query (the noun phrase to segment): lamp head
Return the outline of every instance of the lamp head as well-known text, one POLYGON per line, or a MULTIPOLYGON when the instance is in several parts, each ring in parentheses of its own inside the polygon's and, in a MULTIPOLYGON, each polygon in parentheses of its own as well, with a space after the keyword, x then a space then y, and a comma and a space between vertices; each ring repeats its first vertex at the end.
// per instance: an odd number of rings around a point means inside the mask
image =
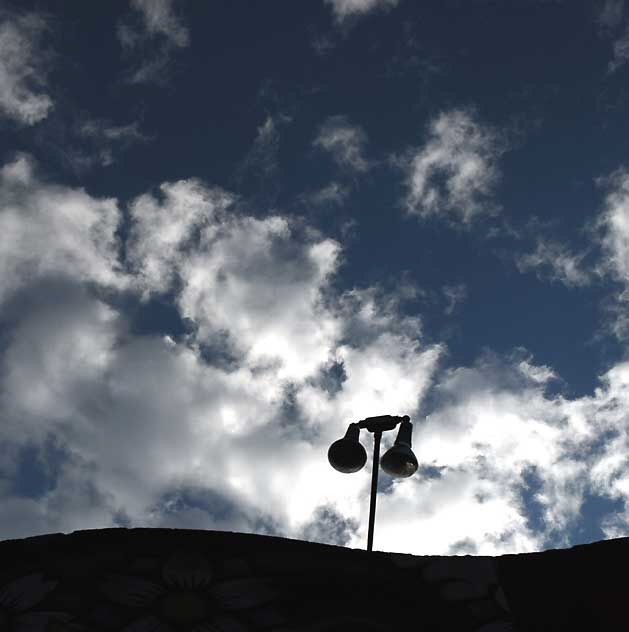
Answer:
POLYGON ((406 478, 412 476, 418 468, 418 461, 411 448, 412 425, 410 421, 406 420, 401 422, 399 432, 394 444, 383 456, 381 460, 381 466, 383 470, 393 477, 398 478, 406 478))
POLYGON ((358 440, 360 429, 357 423, 351 423, 344 437, 334 442, 330 447, 328 451, 328 459, 332 467, 338 471, 344 473, 353 473, 359 471, 366 464, 367 456, 365 449, 358 440))

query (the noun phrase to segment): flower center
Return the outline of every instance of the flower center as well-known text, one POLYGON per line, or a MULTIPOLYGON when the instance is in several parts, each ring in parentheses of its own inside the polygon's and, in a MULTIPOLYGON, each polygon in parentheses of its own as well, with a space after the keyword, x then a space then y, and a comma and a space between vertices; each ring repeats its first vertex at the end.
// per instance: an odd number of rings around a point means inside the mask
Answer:
POLYGON ((207 607, 204 599, 195 593, 184 591, 186 592, 177 592, 168 594, 163 600, 161 606, 161 610, 164 617, 173 622, 180 623, 191 623, 203 619, 207 614, 207 607))

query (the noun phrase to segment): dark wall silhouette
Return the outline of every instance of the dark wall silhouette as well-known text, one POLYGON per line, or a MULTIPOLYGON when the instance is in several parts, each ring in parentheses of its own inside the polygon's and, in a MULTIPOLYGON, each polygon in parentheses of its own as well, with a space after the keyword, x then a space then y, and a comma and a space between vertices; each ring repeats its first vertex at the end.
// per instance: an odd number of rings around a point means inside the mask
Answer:
POLYGON ((542 553, 499 556, 418 556, 353 549, 273 537, 226 532, 142 528, 92 530, 0 541, 0 629, 95 631, 99 630, 227 632, 263 631, 306 632, 345 630, 382 631, 392 630, 506 632, 516 630, 628 630, 624 609, 623 556, 629 545, 626 538, 542 553))

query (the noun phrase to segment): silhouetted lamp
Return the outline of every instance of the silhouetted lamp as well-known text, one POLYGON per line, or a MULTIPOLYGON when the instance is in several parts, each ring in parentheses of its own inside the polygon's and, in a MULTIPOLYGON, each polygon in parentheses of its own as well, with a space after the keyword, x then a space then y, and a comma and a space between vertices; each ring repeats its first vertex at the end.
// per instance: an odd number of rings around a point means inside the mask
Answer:
POLYGON ((402 421, 394 445, 383 456, 381 460, 381 466, 383 470, 393 477, 398 478, 406 478, 411 476, 418 470, 418 461, 411 448, 412 425, 410 421, 402 421))
POLYGON ((365 465, 367 458, 367 454, 365 449, 359 441, 359 435, 360 429, 357 423, 351 423, 344 437, 334 442, 330 447, 328 451, 328 459, 331 465, 338 471, 344 473, 353 473, 359 471, 365 465))
POLYGON ((374 434, 374 455, 373 462, 367 551, 372 551, 374 529, 380 442, 383 431, 392 430, 400 423, 398 434, 393 446, 382 456, 382 469, 394 478, 406 478, 412 476, 418 468, 418 462, 411 448, 412 423, 407 415, 401 417, 388 415, 367 418, 357 423, 350 423, 347 431, 344 437, 334 442, 328 450, 328 459, 333 468, 342 473, 353 473, 359 471, 365 465, 367 458, 365 448, 359 443, 359 432, 363 427, 374 434))

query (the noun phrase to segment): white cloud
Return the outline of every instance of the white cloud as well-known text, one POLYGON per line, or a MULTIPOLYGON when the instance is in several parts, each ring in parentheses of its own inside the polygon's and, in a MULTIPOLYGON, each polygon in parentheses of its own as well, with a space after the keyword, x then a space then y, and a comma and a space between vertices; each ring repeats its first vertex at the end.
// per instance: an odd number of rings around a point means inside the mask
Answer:
POLYGON ((616 28, 621 23, 624 9, 624 0, 606 0, 600 5, 600 9, 596 17, 596 22, 603 33, 606 33, 616 28))
POLYGON ((539 238, 537 242, 536 250, 532 253, 516 255, 516 264, 521 273, 534 269, 540 279, 548 278, 553 281, 557 281, 569 287, 583 286, 589 284, 592 280, 592 273, 584 267, 583 260, 586 253, 574 254, 562 243, 539 238))
MULTIPOLYGON (((295 537, 312 531, 312 519, 326 506, 346 538, 351 518, 333 508, 360 515, 368 487, 368 474, 338 481, 326 458, 328 445, 345 431, 347 417, 370 414, 375 407, 383 411, 407 411, 419 403, 441 351, 421 344, 418 320, 398 318, 397 299, 369 289, 334 297, 327 283, 339 262, 340 245, 279 215, 258 219, 236 213, 229 195, 191 180, 162 184, 160 201, 148 193, 130 204, 133 230, 128 243, 132 277, 124 287, 160 293, 178 276, 175 304, 196 320, 196 332, 183 340, 133 334, 128 317, 82 284, 104 275, 93 265, 52 266, 58 280, 20 276, 23 305, 2 358, 0 404, 7 417, 0 430, 2 475, 10 481, 18 466, 20 445, 37 445, 54 487, 39 499, 11 496, 6 487, 0 497, 4 538, 44 533, 124 524, 268 531, 295 537), (222 368, 203 355, 203 343, 216 334, 233 339, 240 352, 235 363, 222 368), (322 384, 335 382, 323 376, 333 362, 343 363, 344 381, 331 391, 322 384), (44 446, 52 437, 62 456, 59 464, 48 458, 44 446)), ((72 191, 35 181, 27 162, 17 162, 5 168, 13 181, 28 186, 35 199, 62 190, 67 197, 52 196, 55 205, 66 208, 72 191)), ((94 202, 87 194, 74 192, 85 208, 61 215, 49 241, 62 241, 65 223, 88 223, 94 202)), ((68 240, 64 256, 70 263, 91 246, 80 239, 68 240)), ((106 252, 111 234, 102 230, 93 232, 106 252)), ((29 223, 46 225, 41 216, 31 214, 29 223)), ((35 247, 32 252, 47 258, 45 249, 35 247)))
POLYGON ((79 170, 99 164, 106 167, 114 163, 114 155, 116 151, 126 148, 135 143, 144 142, 150 139, 140 131, 139 124, 135 122, 125 125, 116 125, 107 120, 90 118, 75 126, 76 134, 82 138, 82 145, 87 141, 93 146, 89 152, 82 149, 73 150, 68 147, 65 148, 65 156, 72 166, 79 170))
POLYGON ((612 73, 625 64, 629 59, 629 27, 623 34, 614 41, 613 46, 613 58, 608 65, 608 73, 612 73))
POLYGON ((316 54, 320 57, 325 57, 335 48, 337 44, 335 40, 328 34, 323 34, 321 35, 314 35, 311 42, 311 45, 316 54))
POLYGON ((544 365, 535 365, 531 363, 531 358, 527 358, 529 359, 520 361, 517 365, 518 368, 526 378, 535 383, 541 384, 545 384, 554 379, 558 379, 558 377, 554 370, 548 366, 544 365))
POLYGON ((0 25, 0 108, 5 116, 25 125, 33 125, 46 118, 53 106, 52 99, 42 91, 46 82, 44 63, 40 42, 42 34, 46 27, 43 17, 33 13, 11 16, 4 15, 0 25))
MULTIPOLYGON (((168 518, 163 507, 157 513, 151 509, 169 489, 176 492, 181 479, 192 478, 204 487, 213 488, 247 507, 247 493, 229 482, 243 455, 230 438, 267 423, 281 400, 279 386, 263 376, 256 378, 246 369, 228 374, 206 366, 188 348, 173 348, 157 338, 127 337, 119 317, 99 301, 71 288, 40 300, 40 311, 28 314, 14 333, 14 341, 5 357, 3 376, 11 389, 3 399, 3 410, 10 411, 9 425, 3 424, 2 439, 15 446, 22 439, 41 443, 51 434, 67 453, 54 491, 38 502, 45 531, 101 527, 112 523, 114 513, 122 511, 147 526, 168 518)), ((3 537, 10 526, 3 521, 3 537)))
POLYGON ((327 119, 321 127, 313 144, 331 153, 335 161, 340 165, 354 171, 365 172, 370 168, 370 163, 365 157, 365 146, 367 142, 367 135, 361 127, 351 124, 345 116, 337 115, 327 119))
POLYGON ((131 6, 139 12, 142 16, 146 31, 150 34, 162 34, 174 45, 180 47, 186 47, 189 43, 189 34, 188 30, 182 23, 173 10, 174 0, 131 0, 131 6))
POLYGON ((331 5, 336 20, 340 22, 351 16, 360 16, 378 10, 388 10, 397 6, 400 0, 324 0, 327 4, 331 5))
POLYGON ((408 175, 408 194, 405 201, 408 212, 423 218, 433 215, 454 217, 464 224, 469 224, 480 215, 497 213, 497 209, 488 199, 500 175, 495 161, 503 150, 498 133, 477 121, 473 114, 462 110, 452 110, 438 115, 429 123, 429 138, 423 148, 417 151, 406 166, 408 175))
POLYGON ((623 21, 624 5, 624 0, 607 0, 599 6, 599 10, 596 16, 596 22, 598 27, 599 35, 605 38, 614 38, 613 45, 613 59, 608 63, 607 73, 612 74, 629 60, 629 29, 626 25, 623 33, 619 33, 623 21))
POLYGON ((610 277, 620 283, 620 290, 611 296, 605 306, 608 318, 604 326, 620 339, 625 340, 629 337, 629 248, 629 171, 624 167, 620 167, 606 177, 597 178, 595 183, 606 191, 603 207, 594 225, 598 232, 595 238, 602 250, 602 256, 595 270, 596 274, 610 277))
POLYGON ((159 84, 164 84, 167 79, 171 62, 171 53, 169 47, 163 47, 158 49, 155 53, 144 59, 128 73, 125 80, 132 84, 154 83, 159 84))
POLYGON ((139 131, 138 123, 136 122, 122 126, 113 124, 108 121, 100 119, 88 119, 79 126, 79 134, 87 138, 92 138, 105 139, 110 141, 133 140, 141 140, 145 138, 143 134, 139 131))
POLYGON ((346 200, 350 193, 349 187, 345 186, 338 182, 332 181, 327 185, 309 193, 303 194, 299 197, 299 201, 305 204, 315 206, 340 206, 346 200))
POLYGON ((123 288, 125 280, 118 262, 118 241, 115 233, 121 216, 116 200, 92 198, 85 191, 43 182, 35 177, 33 161, 23 154, 0 169, 0 233, 4 236, 0 243, 0 300, 25 283, 47 275, 61 275, 86 282, 95 282, 105 286, 123 288))
MULTIPOLYGON (((420 463, 431 466, 434 473, 394 483, 391 493, 380 497, 376 548, 389 551, 393 542, 399 549, 417 554, 462 552, 454 544, 465 544, 465 553, 489 555, 540 550, 544 548, 570 546, 568 533, 581 519, 581 510, 586 493, 625 500, 627 492, 621 483, 629 473, 625 458, 627 442, 627 408, 629 365, 619 364, 602 377, 602 385, 593 396, 571 400, 544 395, 544 385, 555 374, 547 367, 534 367, 528 362, 506 362, 486 357, 471 368, 460 368, 449 371, 437 386, 440 402, 424 423, 415 423, 413 448, 420 463), (540 487, 531 499, 538 507, 542 517, 541 527, 534 528, 528 521, 524 502, 525 472, 534 472, 540 487), (602 442, 608 433, 618 433, 617 440, 602 442)), ((606 538, 629 534, 629 522, 626 514, 606 516, 602 526, 606 538)))
POLYGON ((462 284, 447 285, 442 288, 442 291, 447 301, 444 311, 449 315, 453 313, 457 305, 463 302, 467 296, 467 289, 465 285, 461 283, 462 284))
POLYGON ((187 47, 191 43, 188 29, 174 11, 174 0, 131 0, 131 6, 141 16, 142 26, 138 28, 128 21, 124 20, 117 25, 117 36, 126 54, 137 52, 140 58, 138 62, 128 75, 127 80, 131 83, 165 82, 167 76, 172 56, 173 50, 187 47))
POLYGON ((184 287, 179 302, 182 313, 199 323, 201 337, 216 329, 228 331, 253 365, 257 367, 280 361, 279 376, 303 380, 328 358, 339 328, 338 320, 325 309, 320 291, 336 267, 340 246, 330 239, 317 239, 296 248, 293 241, 297 239, 285 218, 274 216, 261 220, 250 218, 225 222, 217 232, 217 227, 208 227, 202 232, 199 251, 182 263, 181 271, 184 287))
POLYGON ((280 128, 293 120, 287 115, 281 113, 274 116, 268 115, 263 124, 258 127, 256 136, 252 146, 240 167, 240 172, 252 171, 265 179, 273 175, 278 169, 278 154, 280 142, 280 128))
MULTIPOLYGON (((483 358, 473 366, 436 373, 444 347, 424 343, 420 319, 400 314, 404 291, 391 295, 374 286, 336 294, 330 282, 342 258, 341 245, 310 228, 279 215, 253 218, 239 212, 232 195, 192 179, 161 185, 159 197, 145 193, 130 204, 132 232, 127 243, 131 267, 126 284, 116 285, 118 263, 112 235, 120 219, 115 201, 98 201, 86 193, 36 180, 27 159, 19 159, 2 169, 0 208, 40 275, 5 273, 2 280, 19 287, 23 302, 17 319, 7 319, 8 333, 0 361, 0 408, 5 412, 0 429, 0 479, 12 481, 18 472, 20 448, 30 443, 39 449, 51 488, 36 499, 12 494, 10 485, 0 486, 3 538, 117 525, 219 529, 341 539, 334 542, 364 548, 369 507, 370 464, 352 477, 335 472, 327 462, 327 446, 344 434, 349 422, 378 413, 409 414, 415 423, 413 447, 423 468, 413 478, 394 482, 379 496, 375 549, 440 555, 465 549, 481 555, 539 550, 548 541, 565 546, 587 492, 622 500, 629 494, 629 469, 624 458, 629 446, 629 364, 612 366, 593 395, 572 400, 547 393, 545 386, 556 377, 552 367, 536 365, 531 357, 483 358), (114 292, 117 287, 155 293, 174 292, 174 307, 197 322, 195 332, 181 339, 136 333, 114 292), (534 499, 543 517, 542 529, 530 525, 523 493, 526 471, 534 471, 540 482, 534 499), (238 357, 226 367, 203 354, 203 345, 218 336, 233 341, 238 357), (425 395, 432 383, 430 417, 422 422, 425 395), (62 456, 52 460, 44 448, 52 440, 62 456), (93 292, 93 281, 109 284, 109 294, 93 292), (321 515, 327 522, 326 529, 313 527, 321 515)), ((621 514, 602 521, 607 537, 629 533, 629 516, 621 514)), ((393 443, 394 433, 383 437, 383 452, 393 443)), ((361 437, 371 455, 371 435, 361 437)))
POLYGON ((606 258, 603 264, 606 271, 610 273, 621 282, 629 286, 629 169, 619 168, 607 177, 598 179, 596 183, 606 189, 606 194, 604 208, 599 217, 598 224, 603 231, 601 242, 606 258))
POLYGON ((218 209, 224 208, 233 201, 233 196, 217 188, 209 189, 196 180, 189 180, 162 184, 160 190, 163 200, 159 202, 152 194, 145 194, 136 198, 130 205, 130 213, 133 221, 128 242, 128 258, 133 270, 137 275, 138 282, 145 296, 151 291, 164 292, 169 288, 184 256, 182 250, 202 225, 212 222, 214 214, 218 209))

